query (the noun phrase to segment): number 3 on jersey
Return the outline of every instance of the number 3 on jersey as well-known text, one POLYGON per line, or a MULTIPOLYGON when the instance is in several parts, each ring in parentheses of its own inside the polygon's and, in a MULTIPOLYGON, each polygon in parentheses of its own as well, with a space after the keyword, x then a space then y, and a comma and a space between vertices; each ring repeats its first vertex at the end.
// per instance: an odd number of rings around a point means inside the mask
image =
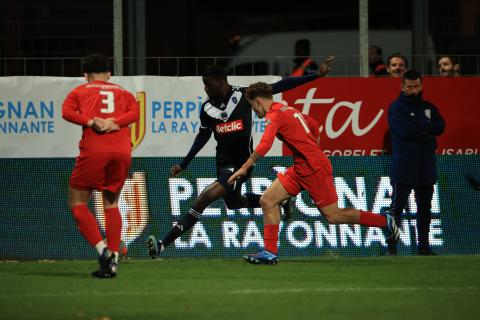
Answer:
POLYGON ((103 113, 113 113, 114 111, 114 93, 110 91, 99 91, 100 95, 105 98, 100 101, 107 106, 105 107, 107 108, 102 108, 99 110, 103 113))
POLYGON ((305 120, 301 114, 302 113, 294 113, 293 117, 297 118, 300 122, 304 128, 307 134, 310 133, 310 130, 305 120))

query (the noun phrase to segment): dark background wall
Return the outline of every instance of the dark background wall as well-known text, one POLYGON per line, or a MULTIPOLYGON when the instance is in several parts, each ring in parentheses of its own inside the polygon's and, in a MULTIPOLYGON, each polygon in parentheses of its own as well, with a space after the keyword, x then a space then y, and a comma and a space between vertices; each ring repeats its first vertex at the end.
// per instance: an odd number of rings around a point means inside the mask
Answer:
MULTIPOLYGON (((180 56, 232 56, 235 45, 229 41, 236 35, 288 31, 311 30, 350 30, 358 28, 358 0, 316 1, 295 0, 288 4, 269 1, 253 1, 229 2, 222 5, 217 1, 190 1, 186 0, 168 1, 145 0, 145 56, 153 57, 180 56)), ((73 0, 69 1, 53 0, 36 1, 30 0, 0 0, 0 58, 33 57, 80 57, 92 52, 101 52, 113 56, 113 0, 73 0)), ((437 53, 460 54, 478 54, 480 39, 480 0, 428 0, 429 32, 433 39, 437 53)), ((369 28, 374 29, 412 29, 413 0, 369 0, 369 28)), ((124 56, 134 56, 135 52, 129 52, 128 40, 129 21, 126 16, 134 0, 124 0, 124 56)), ((147 64, 150 73, 155 73, 155 66, 147 64)), ((72 69, 77 70, 76 62, 72 61, 72 69)), ((48 60, 43 68, 49 69, 48 60)), ((36 65, 37 61, 26 62, 36 65)))

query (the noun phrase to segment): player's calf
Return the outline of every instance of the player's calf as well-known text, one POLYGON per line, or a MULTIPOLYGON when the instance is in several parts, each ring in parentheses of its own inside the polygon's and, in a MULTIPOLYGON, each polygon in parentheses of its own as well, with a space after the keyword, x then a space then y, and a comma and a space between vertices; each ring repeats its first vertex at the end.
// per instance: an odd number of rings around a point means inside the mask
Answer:
POLYGON ((280 205, 283 210, 282 220, 285 221, 286 221, 290 220, 293 215, 294 207, 295 207, 296 197, 290 197, 282 202, 281 205, 280 205))

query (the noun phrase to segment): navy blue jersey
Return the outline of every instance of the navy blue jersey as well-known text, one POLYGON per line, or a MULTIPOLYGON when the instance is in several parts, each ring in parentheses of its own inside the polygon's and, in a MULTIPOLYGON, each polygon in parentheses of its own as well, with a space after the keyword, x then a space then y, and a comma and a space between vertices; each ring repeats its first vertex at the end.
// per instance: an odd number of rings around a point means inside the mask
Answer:
POLYGON ((203 104, 200 114, 201 127, 200 130, 209 130, 213 133, 214 137, 217 142, 216 155, 216 164, 219 166, 230 165, 236 167, 241 166, 248 158, 252 152, 253 144, 251 131, 252 127, 252 108, 245 98, 245 88, 231 86, 229 91, 225 98, 221 101, 217 101, 209 99, 203 104))
MULTIPOLYGON (((183 160, 179 165, 185 169, 195 156, 203 147, 206 144, 213 133, 217 142, 216 155, 216 162, 217 166, 226 166, 239 168, 248 158, 253 151, 252 130, 252 109, 245 97, 245 87, 230 86, 228 93, 224 98, 218 99, 208 99, 202 106, 200 114, 201 127, 190 150, 183 160)), ((273 94, 283 92, 319 78, 317 74, 298 77, 291 77, 283 79, 275 83, 271 84, 273 94)))

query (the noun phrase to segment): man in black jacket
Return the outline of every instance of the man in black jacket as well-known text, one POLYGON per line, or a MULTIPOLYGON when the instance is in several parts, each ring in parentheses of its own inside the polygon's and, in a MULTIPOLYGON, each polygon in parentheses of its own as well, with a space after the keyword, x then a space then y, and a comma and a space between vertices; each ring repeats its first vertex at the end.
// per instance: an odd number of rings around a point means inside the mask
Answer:
MULTIPOLYGON (((397 225, 401 225, 401 215, 407 203, 412 188, 415 192, 417 208, 417 230, 418 240, 417 255, 434 255, 429 245, 429 233, 431 217, 431 204, 433 192, 433 187, 437 179, 435 155, 437 145, 435 137, 443 134, 445 123, 438 110, 433 104, 422 99, 422 80, 420 74, 412 69, 404 73, 402 81, 402 91, 400 95, 391 105, 388 112, 388 121, 392 142, 392 162, 391 179, 393 188, 392 213, 396 219, 397 225)), ((388 242, 388 254, 395 255, 397 251, 395 243, 388 242)))

